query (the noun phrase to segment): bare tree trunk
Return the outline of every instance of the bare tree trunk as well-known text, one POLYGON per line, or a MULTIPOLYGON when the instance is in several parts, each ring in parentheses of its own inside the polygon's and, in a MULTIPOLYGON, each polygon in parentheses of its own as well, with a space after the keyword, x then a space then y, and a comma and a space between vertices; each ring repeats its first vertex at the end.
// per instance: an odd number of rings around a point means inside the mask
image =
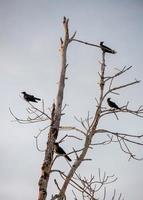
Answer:
POLYGON ((57 96, 56 101, 56 106, 54 102, 51 114, 51 126, 48 135, 48 139, 47 146, 45 152, 45 157, 44 161, 42 165, 41 172, 41 176, 39 182, 39 195, 38 200, 45 200, 47 195, 47 188, 49 180, 53 157, 54 151, 54 143, 57 138, 59 129, 61 116, 62 108, 63 97, 65 82, 66 77, 65 77, 67 65, 66 60, 67 47, 69 43, 68 23, 69 20, 64 17, 63 24, 64 25, 65 33, 64 40, 61 39, 61 50, 60 48, 61 54, 61 60, 62 58, 61 65, 61 69, 60 78, 57 96))

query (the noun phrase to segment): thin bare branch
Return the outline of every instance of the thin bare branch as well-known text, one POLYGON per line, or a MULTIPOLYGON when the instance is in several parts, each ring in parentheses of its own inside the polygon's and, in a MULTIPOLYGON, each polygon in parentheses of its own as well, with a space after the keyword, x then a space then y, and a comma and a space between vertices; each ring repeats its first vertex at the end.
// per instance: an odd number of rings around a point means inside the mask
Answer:
POLYGON ((120 71, 111 76, 107 77, 105 77, 105 82, 109 81, 111 79, 112 80, 117 77, 121 75, 126 72, 132 68, 132 66, 128 67, 124 66, 126 67, 124 67, 120 70, 119 68, 118 71, 120 71))
POLYGON ((104 94, 103 99, 108 95, 106 94, 108 94, 114 91, 122 89, 126 87, 128 87, 132 85, 134 85, 140 83, 140 80, 136 80, 134 81, 133 81, 129 83, 115 87, 114 87, 110 89, 104 94))
POLYGON ((71 126, 60 126, 60 129, 63 131, 70 131, 74 130, 83 134, 83 135, 87 134, 85 132, 78 128, 71 126))
POLYGON ((54 182, 60 192, 60 188, 56 179, 54 179, 54 182))
POLYGON ((73 41, 81 43, 87 45, 97 47, 101 49, 102 48, 98 45, 92 43, 81 41, 83 40, 73 39, 73 41))

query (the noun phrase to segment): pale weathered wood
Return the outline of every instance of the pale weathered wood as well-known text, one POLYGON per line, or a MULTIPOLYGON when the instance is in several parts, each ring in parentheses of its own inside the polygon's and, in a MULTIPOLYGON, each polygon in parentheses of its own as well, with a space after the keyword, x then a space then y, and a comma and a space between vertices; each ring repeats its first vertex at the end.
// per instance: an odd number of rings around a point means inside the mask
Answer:
POLYGON ((62 108, 63 96, 65 84, 66 69, 67 69, 66 57, 67 47, 70 41, 69 39, 68 26, 68 22, 69 20, 64 17, 63 24, 65 32, 64 40, 61 39, 61 46, 60 50, 61 54, 61 70, 59 84, 57 96, 56 100, 56 104, 53 104, 53 107, 51 115, 51 126, 48 135, 47 147, 46 148, 44 161, 42 165, 41 172, 41 176, 39 180, 39 193, 38 200, 45 200, 47 196, 48 192, 47 191, 48 181, 49 183, 50 172, 52 167, 52 163, 54 151, 54 143, 57 138, 60 124, 61 114, 62 108))

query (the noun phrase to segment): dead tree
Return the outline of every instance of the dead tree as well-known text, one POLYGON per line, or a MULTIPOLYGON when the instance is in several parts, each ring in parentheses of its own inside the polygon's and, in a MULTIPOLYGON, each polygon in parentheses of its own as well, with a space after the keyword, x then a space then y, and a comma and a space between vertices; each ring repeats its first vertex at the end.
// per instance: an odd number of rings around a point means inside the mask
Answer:
MULTIPOLYGON (((28 118, 24 120, 16 117, 10 109, 10 112, 18 123, 36 123, 42 121, 48 122, 45 128, 43 128, 35 138, 37 149, 41 151, 38 145, 38 138, 46 129, 47 133, 47 144, 45 150, 44 149, 45 154, 41 169, 41 175, 39 181, 39 189, 38 200, 45 200, 48 195, 50 194, 48 188, 50 187, 49 183, 50 177, 54 173, 61 178, 60 187, 57 179, 54 179, 54 183, 58 190, 59 191, 52 195, 51 200, 62 200, 66 199, 66 191, 69 185, 73 187, 73 199, 77 200, 78 198, 76 192, 80 193, 82 199, 90 199, 94 200, 98 199, 97 193, 103 188, 103 200, 106 200, 106 184, 116 181, 116 177, 112 176, 107 176, 105 172, 102 177, 99 169, 99 180, 93 175, 87 178, 76 172, 81 164, 85 161, 91 160, 86 157, 88 150, 94 148, 95 145, 106 145, 115 142, 120 146, 121 150, 129 156, 130 159, 142 160, 136 156, 131 148, 130 144, 141 146, 143 145, 142 139, 143 135, 134 135, 127 133, 123 133, 119 131, 108 130, 103 128, 98 128, 99 121, 103 118, 109 115, 114 115, 118 121, 118 113, 127 113, 143 118, 143 107, 139 106, 137 110, 131 110, 129 107, 129 103, 119 108, 105 107, 104 103, 109 94, 118 94, 121 89, 137 84, 141 81, 136 80, 120 85, 114 86, 114 80, 123 74, 129 71, 132 67, 124 67, 116 72, 110 77, 106 71, 106 61, 105 63, 106 54, 109 53, 108 47, 104 48, 99 45, 86 42, 75 38, 76 32, 70 37, 69 34, 69 20, 65 16, 63 20, 64 32, 64 38, 60 39, 61 68, 60 79, 59 78, 58 90, 56 100, 47 114, 43 100, 41 109, 38 108, 31 103, 28 103, 28 118), (67 61, 67 48, 71 42, 76 42, 80 44, 91 46, 102 52, 102 60, 100 64, 99 81, 99 89, 100 93, 98 98, 95 99, 97 104, 94 116, 90 116, 89 113, 85 119, 74 118, 79 122, 80 128, 72 125, 66 126, 62 125, 61 122, 62 113, 64 108, 63 103, 64 90, 66 77, 66 70, 68 66, 67 61), (71 165, 69 162, 68 174, 58 169, 54 169, 55 160, 61 155, 54 156, 54 145, 59 135, 59 131, 74 131, 78 133, 77 135, 73 134, 67 134, 58 142, 60 143, 70 137, 81 142, 82 144, 82 149, 77 149, 73 148, 73 151, 68 154, 69 155, 73 154, 75 158, 71 165), (102 134, 106 134, 106 138, 99 143, 93 143, 94 136, 102 134)), ((116 191, 114 191, 111 199, 115 199, 116 191)), ((121 193, 117 199, 121 200, 121 193)), ((116 51, 109 49, 114 53, 116 51)))

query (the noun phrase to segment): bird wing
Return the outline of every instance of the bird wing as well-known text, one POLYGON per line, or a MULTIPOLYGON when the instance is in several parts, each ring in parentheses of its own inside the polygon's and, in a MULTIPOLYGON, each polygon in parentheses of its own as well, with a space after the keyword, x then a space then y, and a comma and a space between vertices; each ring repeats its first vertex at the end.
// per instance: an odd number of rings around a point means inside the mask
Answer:
POLYGON ((120 109, 119 108, 117 104, 113 102, 114 108, 120 109))
POLYGON ((66 154, 66 153, 59 145, 58 149, 58 153, 61 154, 66 154))
POLYGON ((114 54, 117 52, 112 49, 108 47, 103 44, 100 44, 101 48, 104 52, 106 52, 114 54))
POLYGON ((112 52, 113 50, 110 48, 104 45, 101 46, 104 48, 106 49, 104 50, 108 50, 112 52))
POLYGON ((111 107, 119 109, 119 108, 116 103, 115 103, 111 101, 110 100, 110 105, 111 107))

